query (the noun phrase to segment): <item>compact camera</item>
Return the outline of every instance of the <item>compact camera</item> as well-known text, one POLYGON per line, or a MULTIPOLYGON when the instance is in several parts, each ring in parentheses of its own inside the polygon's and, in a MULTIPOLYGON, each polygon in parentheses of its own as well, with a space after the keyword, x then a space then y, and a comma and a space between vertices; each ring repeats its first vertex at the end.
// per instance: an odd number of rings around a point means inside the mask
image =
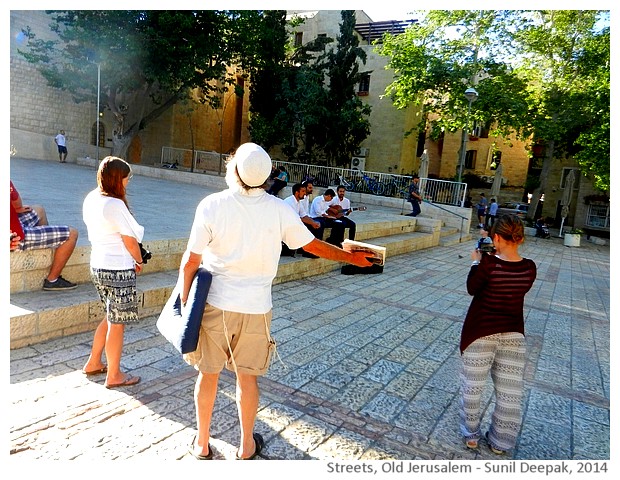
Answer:
POLYGON ((142 243, 139 243, 139 245, 143 262, 141 263, 146 264, 147 264, 147 261, 152 258, 152 253, 144 247, 143 247, 142 243))
POLYGON ((480 246, 479 251, 483 253, 495 253, 495 248, 493 244, 487 243, 485 243, 480 246))

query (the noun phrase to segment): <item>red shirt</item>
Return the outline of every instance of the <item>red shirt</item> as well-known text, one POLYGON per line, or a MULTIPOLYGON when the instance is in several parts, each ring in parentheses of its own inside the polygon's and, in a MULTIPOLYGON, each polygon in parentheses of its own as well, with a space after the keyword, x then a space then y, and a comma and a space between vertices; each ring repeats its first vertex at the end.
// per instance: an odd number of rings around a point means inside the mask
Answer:
POLYGON ((497 333, 516 332, 524 334, 524 321, 523 310, 525 294, 530 290, 536 277, 537 272, 535 263, 529 259, 513 262, 502 260, 493 255, 484 254, 479 266, 473 266, 468 274, 467 285, 468 293, 474 297, 469 308, 462 330, 460 346, 461 353, 473 342, 477 339, 497 333))
POLYGON ((20 220, 17 212, 13 206, 12 201, 19 199, 19 194, 12 183, 11 181, 10 183, 10 231, 16 233, 22 239, 24 238, 24 234, 20 220))

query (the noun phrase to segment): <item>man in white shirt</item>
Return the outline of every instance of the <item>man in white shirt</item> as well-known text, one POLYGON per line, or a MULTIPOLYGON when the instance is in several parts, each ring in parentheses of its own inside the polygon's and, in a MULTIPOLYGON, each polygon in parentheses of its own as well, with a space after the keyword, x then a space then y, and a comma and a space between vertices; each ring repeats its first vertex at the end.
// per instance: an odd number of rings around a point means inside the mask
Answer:
POLYGON ((57 145, 59 155, 59 159, 60 163, 66 163, 67 152, 66 143, 65 130, 60 130, 59 134, 57 134, 54 140, 57 145))
POLYGON ((352 212, 350 200, 344 196, 346 190, 344 186, 341 185, 337 187, 337 196, 333 198, 332 202, 330 203, 330 207, 337 207, 334 209, 329 209, 330 212, 343 223, 344 227, 349 229, 349 234, 348 236, 349 240, 354 240, 356 231, 356 223, 347 216, 352 212))
MULTIPOLYGON (((295 183, 292 188, 292 195, 284 199, 285 204, 286 203, 297 213, 304 224, 311 231, 321 228, 321 224, 309 217, 302 207, 301 203, 306 194, 306 189, 301 183, 295 183)), ((283 242, 282 249, 282 255, 295 257, 295 250, 291 250, 283 242)))
POLYGON ((315 238, 304 225, 297 214, 279 198, 268 194, 264 189, 272 167, 270 156, 259 146, 251 142, 240 146, 227 164, 226 180, 229 189, 206 196, 197 207, 186 251, 181 262, 178 283, 183 305, 188 302, 191 284, 201 263, 213 276, 202 321, 197 350, 182 357, 199 372, 194 392, 197 422, 197 433, 188 450, 197 459, 208 460, 213 458, 213 452, 209 444, 211 420, 217 392, 220 372, 225 367, 236 372, 238 418, 240 422, 240 445, 236 454, 237 459, 252 459, 260 455, 265 440, 254 429, 259 400, 258 376, 265 375, 276 344, 269 334, 272 315, 271 287, 278 270, 282 241, 293 249, 302 247, 309 252, 327 259, 367 267, 372 265, 363 252, 348 252, 315 238))
POLYGON ((302 186, 306 188, 306 193, 304 197, 300 200, 300 204, 302 208, 306 215, 309 215, 310 210, 310 206, 314 198, 313 191, 313 182, 310 180, 306 180, 302 182, 302 186))
POLYGON ((319 196, 314 199, 311 204, 309 216, 322 225, 320 232, 321 237, 318 236, 319 231, 315 229, 315 236, 321 239, 325 228, 331 228, 330 236, 326 240, 327 243, 338 246, 341 244, 344 238, 344 226, 343 222, 332 215, 328 212, 330 204, 335 196, 335 192, 331 189, 327 189, 322 196, 319 196))

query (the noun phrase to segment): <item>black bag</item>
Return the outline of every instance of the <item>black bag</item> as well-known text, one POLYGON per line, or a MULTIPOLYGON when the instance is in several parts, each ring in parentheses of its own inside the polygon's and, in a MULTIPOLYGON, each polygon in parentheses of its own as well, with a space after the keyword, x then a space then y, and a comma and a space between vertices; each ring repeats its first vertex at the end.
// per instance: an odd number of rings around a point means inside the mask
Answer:
POLYGON ((156 325, 161 334, 182 354, 194 352, 197 347, 200 328, 210 286, 212 279, 212 274, 203 267, 199 267, 194 278, 190 289, 186 306, 181 308, 180 292, 176 286, 158 318, 156 325))
POLYGON ((360 267, 353 265, 348 264, 341 267, 341 274, 347 275, 362 274, 376 274, 383 273, 384 266, 380 265, 374 264, 368 267, 360 267))

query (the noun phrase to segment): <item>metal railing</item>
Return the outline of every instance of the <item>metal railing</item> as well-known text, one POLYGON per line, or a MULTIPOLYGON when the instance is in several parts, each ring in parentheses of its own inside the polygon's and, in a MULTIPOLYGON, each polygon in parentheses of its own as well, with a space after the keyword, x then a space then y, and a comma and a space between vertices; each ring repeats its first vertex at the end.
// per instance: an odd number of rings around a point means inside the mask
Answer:
POLYGON ((193 164, 196 172, 223 172, 225 163, 229 155, 224 154, 220 155, 218 152, 210 151, 194 150, 192 156, 192 150, 179 148, 169 147, 164 146, 161 151, 160 166, 166 168, 175 168, 185 170, 191 170, 193 164))
POLYGON ((431 206, 439 209, 449 214, 461 218, 461 226, 459 230, 459 243, 462 243, 463 233, 465 226, 465 221, 471 221, 467 217, 463 216, 443 207, 428 200, 424 199, 423 202, 431 206))
MULTIPOLYGON (((355 169, 331 167, 273 160, 274 167, 283 166, 289 175, 289 182, 298 183, 311 178, 315 186, 324 187, 344 185, 348 192, 364 193, 387 197, 407 199, 412 176, 365 171, 355 169)), ((162 147, 160 166, 167 168, 175 168, 183 170, 191 170, 193 161, 196 172, 213 172, 220 173, 225 170, 224 165, 229 156, 210 151, 195 150, 192 157, 192 149, 187 149, 168 147, 162 147)), ((420 178, 420 191, 423 197, 433 203, 462 206, 466 197, 468 184, 427 178, 420 178)))
MULTIPOLYGON (((274 161, 274 166, 283 166, 289 175, 289 181, 293 183, 301 182, 309 178, 313 179, 315 186, 324 187, 342 185, 350 192, 367 193, 382 196, 400 198, 407 198, 411 180, 411 176, 357 170, 353 169, 329 167, 279 161, 274 161)), ((460 206, 464 204, 467 192, 467 183, 455 182, 426 178, 420 178, 420 191, 423 197, 434 203, 439 203, 460 206)))
POLYGON ((467 184, 462 182, 456 182, 434 179, 422 178, 420 181, 420 191, 423 198, 433 203, 438 203, 459 206, 463 206, 466 198, 467 190, 467 184))

